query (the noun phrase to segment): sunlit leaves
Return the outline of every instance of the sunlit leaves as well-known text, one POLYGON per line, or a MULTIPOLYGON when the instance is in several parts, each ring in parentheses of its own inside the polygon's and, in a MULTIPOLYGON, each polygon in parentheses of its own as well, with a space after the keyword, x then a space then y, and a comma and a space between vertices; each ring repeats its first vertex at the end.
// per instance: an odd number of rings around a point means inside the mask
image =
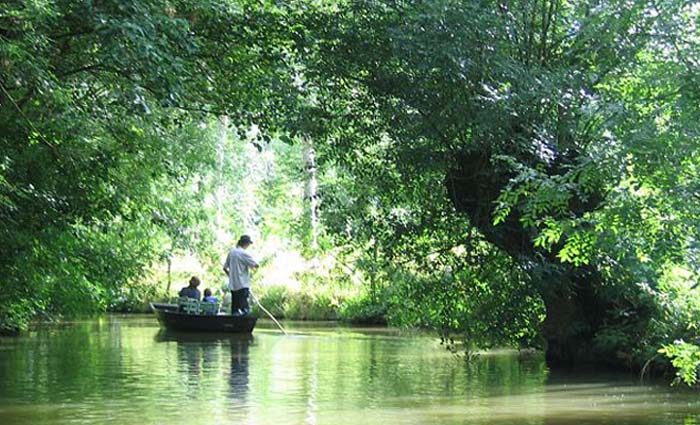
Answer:
POLYGON ((677 370, 677 380, 681 381, 688 385, 693 385, 697 383, 700 369, 700 346, 688 343, 682 340, 678 340, 671 344, 666 345, 658 351, 670 358, 673 365, 677 370))

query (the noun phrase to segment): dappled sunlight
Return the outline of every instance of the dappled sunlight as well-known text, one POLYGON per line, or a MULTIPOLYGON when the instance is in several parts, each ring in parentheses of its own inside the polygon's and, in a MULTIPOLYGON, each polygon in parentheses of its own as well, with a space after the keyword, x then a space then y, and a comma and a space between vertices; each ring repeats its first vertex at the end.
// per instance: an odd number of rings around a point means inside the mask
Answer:
POLYGON ((303 272, 309 269, 309 265, 306 259, 298 252, 292 251, 275 250, 273 256, 268 261, 260 272, 261 277, 256 280, 256 283, 262 286, 282 286, 292 290, 301 290, 301 283, 298 278, 298 274, 303 272))

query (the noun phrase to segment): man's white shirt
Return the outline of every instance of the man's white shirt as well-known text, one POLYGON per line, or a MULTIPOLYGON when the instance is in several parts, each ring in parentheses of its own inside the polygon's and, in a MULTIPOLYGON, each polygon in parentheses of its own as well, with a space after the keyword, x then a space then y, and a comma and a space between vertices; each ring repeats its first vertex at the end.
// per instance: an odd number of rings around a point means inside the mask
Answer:
POLYGON ((231 249, 223 266, 229 268, 229 282, 228 286, 230 290, 234 291, 250 287, 250 268, 259 265, 242 247, 236 247, 231 249))

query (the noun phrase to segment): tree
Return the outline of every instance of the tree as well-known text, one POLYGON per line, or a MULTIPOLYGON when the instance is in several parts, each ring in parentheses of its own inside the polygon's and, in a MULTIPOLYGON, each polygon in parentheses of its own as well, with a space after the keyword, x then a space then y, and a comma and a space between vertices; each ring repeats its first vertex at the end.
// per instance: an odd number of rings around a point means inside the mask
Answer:
POLYGON ((181 226, 194 227, 194 212, 174 196, 182 186, 191 183, 195 172, 214 163, 213 149, 197 126, 206 114, 228 115, 241 127, 254 122, 271 129, 275 114, 282 114, 292 81, 283 59, 285 47, 279 40, 279 8, 259 2, 137 0, 115 1, 6 2, 0 15, 0 202, 0 272, 6 277, 0 301, 0 329, 22 327, 36 314, 104 309, 106 287, 121 285, 135 278, 161 248, 155 245, 163 230, 182 237, 181 226), (74 297, 76 309, 69 309, 65 303, 74 297))
MULTIPOLYGON (((381 162, 382 171, 348 167, 351 172, 377 175, 375 187, 367 187, 368 205, 439 187, 434 192, 443 215, 461 214, 491 244, 515 259, 527 270, 547 308, 543 330, 548 343, 548 359, 552 365, 590 361, 639 362, 649 353, 642 348, 658 306, 642 282, 654 287, 660 268, 669 261, 684 264, 697 236, 697 196, 688 184, 696 174, 698 116, 695 79, 697 50, 689 22, 697 18, 697 11, 680 2, 563 2, 555 0, 529 0, 500 2, 352 2, 310 21, 315 32, 304 38, 306 73, 317 89, 321 114, 327 119, 325 161, 346 162, 361 151, 367 158, 381 162), (371 196, 371 192, 392 192, 383 198, 371 196)), ((455 232, 466 237, 471 230, 455 220, 455 232)))

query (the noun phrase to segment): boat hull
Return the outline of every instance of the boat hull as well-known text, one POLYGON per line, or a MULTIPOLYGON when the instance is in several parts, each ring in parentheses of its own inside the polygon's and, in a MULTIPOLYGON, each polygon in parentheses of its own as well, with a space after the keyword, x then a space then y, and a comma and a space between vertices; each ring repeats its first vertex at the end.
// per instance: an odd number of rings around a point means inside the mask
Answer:
POLYGON ((240 317, 228 315, 192 315, 181 313, 177 311, 177 306, 160 304, 150 306, 157 316, 159 323, 167 329, 176 331, 197 332, 241 333, 251 334, 257 321, 257 317, 247 316, 240 317))

